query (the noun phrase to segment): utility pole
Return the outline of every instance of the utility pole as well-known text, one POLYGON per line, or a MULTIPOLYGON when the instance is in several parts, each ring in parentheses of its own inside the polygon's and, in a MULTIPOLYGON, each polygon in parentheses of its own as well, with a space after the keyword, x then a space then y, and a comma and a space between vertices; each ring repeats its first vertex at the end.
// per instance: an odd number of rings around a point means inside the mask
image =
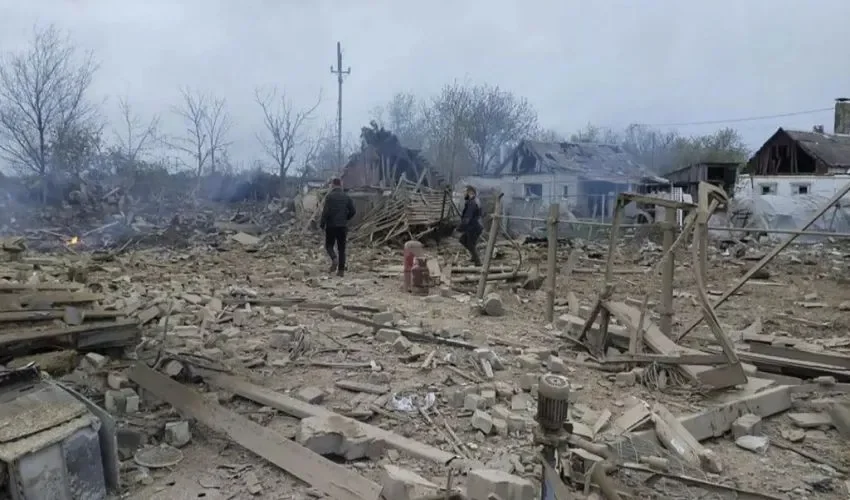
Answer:
POLYGON ((343 168, 342 137, 342 91, 344 76, 351 74, 351 68, 349 67, 345 70, 342 69, 342 56, 341 43, 337 41, 337 66, 335 70, 332 64, 330 69, 331 73, 337 75, 338 81, 338 90, 337 137, 338 157, 339 169, 343 168))

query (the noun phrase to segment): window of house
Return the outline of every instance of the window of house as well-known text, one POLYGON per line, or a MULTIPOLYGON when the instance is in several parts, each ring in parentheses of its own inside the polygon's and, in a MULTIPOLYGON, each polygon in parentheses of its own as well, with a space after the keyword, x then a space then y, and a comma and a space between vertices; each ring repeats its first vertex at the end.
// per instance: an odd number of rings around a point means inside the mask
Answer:
POLYGON ((525 183, 524 186, 524 193, 525 197, 541 197, 542 199, 543 193, 543 188, 542 184, 536 183, 525 183))
POLYGON ((570 196, 569 185, 564 185, 562 188, 562 198, 567 198, 570 196))
POLYGON ((791 185, 792 194, 799 195, 803 195, 810 194, 810 189, 811 187, 809 183, 796 183, 791 185))
POLYGON ((760 194, 765 195, 775 195, 777 192, 777 183, 760 183, 759 186, 760 194))

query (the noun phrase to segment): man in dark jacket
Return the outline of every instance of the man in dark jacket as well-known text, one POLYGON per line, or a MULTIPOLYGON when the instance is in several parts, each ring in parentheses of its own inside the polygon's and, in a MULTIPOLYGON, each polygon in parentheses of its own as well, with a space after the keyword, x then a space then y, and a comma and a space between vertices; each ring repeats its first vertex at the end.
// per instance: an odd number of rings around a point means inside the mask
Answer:
POLYGON ((484 230, 480 220, 481 216, 481 209, 477 198, 477 194, 475 188, 471 186, 467 186, 464 198, 465 202, 461 218, 461 223, 458 229, 461 233, 460 242, 468 251, 470 255, 472 263, 476 266, 481 266, 481 262, 476 247, 479 238, 484 230))
POLYGON ((351 197, 343 191, 341 179, 335 177, 331 182, 331 190, 325 198, 320 226, 325 232, 325 248, 332 262, 329 273, 336 271, 338 276, 344 276, 346 264, 346 247, 348 222, 354 217, 356 211, 351 197), (337 251, 333 251, 335 246, 337 251))

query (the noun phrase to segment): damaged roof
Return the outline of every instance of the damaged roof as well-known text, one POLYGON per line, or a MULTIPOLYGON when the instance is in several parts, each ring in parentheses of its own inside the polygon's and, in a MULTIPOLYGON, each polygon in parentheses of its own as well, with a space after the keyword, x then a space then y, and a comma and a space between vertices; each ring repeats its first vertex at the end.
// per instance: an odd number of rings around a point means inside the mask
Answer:
POLYGON ((617 145, 567 142, 546 142, 523 140, 504 163, 496 167, 492 173, 496 175, 520 175, 530 173, 570 173, 589 180, 623 181, 650 178, 664 181, 644 166, 636 161, 633 156, 617 145))
MULTIPOLYGON (((827 165, 834 167, 850 167, 850 136, 846 135, 838 135, 815 132, 788 130, 784 130, 806 153, 820 160, 827 165)), ((780 127, 779 131, 784 131, 780 127)))

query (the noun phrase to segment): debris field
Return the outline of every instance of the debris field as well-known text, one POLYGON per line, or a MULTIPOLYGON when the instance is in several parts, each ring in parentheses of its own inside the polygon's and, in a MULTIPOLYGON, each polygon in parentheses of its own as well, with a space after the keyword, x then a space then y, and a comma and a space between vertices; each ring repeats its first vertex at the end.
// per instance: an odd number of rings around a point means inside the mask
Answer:
MULTIPOLYGON (((6 371, 34 365, 47 377, 68 385, 110 413, 117 425, 121 499, 313 498, 451 498, 523 500, 538 498, 543 468, 534 437, 538 377, 549 371, 569 380, 571 439, 561 476, 576 498, 607 498, 591 474, 598 463, 612 464, 610 476, 623 498, 848 498, 850 459, 850 336, 850 248, 834 242, 789 247, 715 311, 746 373, 745 383, 717 390, 695 385, 679 355, 721 355, 723 351, 704 323, 680 341, 681 352, 630 352, 629 326, 613 314, 603 354, 589 351, 579 335, 603 290, 608 241, 562 241, 558 248, 553 322, 544 321, 546 245, 508 241, 496 244, 485 297, 475 297, 480 270, 463 264, 464 252, 454 241, 426 248, 432 283, 428 295, 407 293, 402 286, 402 250, 383 246, 352 245, 347 277, 329 276, 320 239, 298 227, 273 235, 224 223, 181 246, 89 245, 85 237, 44 252, 28 249, 26 238, 7 237, 0 246, 0 363, 6 371)), ((646 326, 660 321, 660 280, 650 270, 664 253, 656 240, 631 234, 616 243, 612 257, 617 301, 640 311, 646 290, 646 326)), ((753 241, 709 242, 706 293, 715 299, 771 248, 753 241)), ((689 250, 679 249, 673 283, 674 333, 702 314, 689 250)))

